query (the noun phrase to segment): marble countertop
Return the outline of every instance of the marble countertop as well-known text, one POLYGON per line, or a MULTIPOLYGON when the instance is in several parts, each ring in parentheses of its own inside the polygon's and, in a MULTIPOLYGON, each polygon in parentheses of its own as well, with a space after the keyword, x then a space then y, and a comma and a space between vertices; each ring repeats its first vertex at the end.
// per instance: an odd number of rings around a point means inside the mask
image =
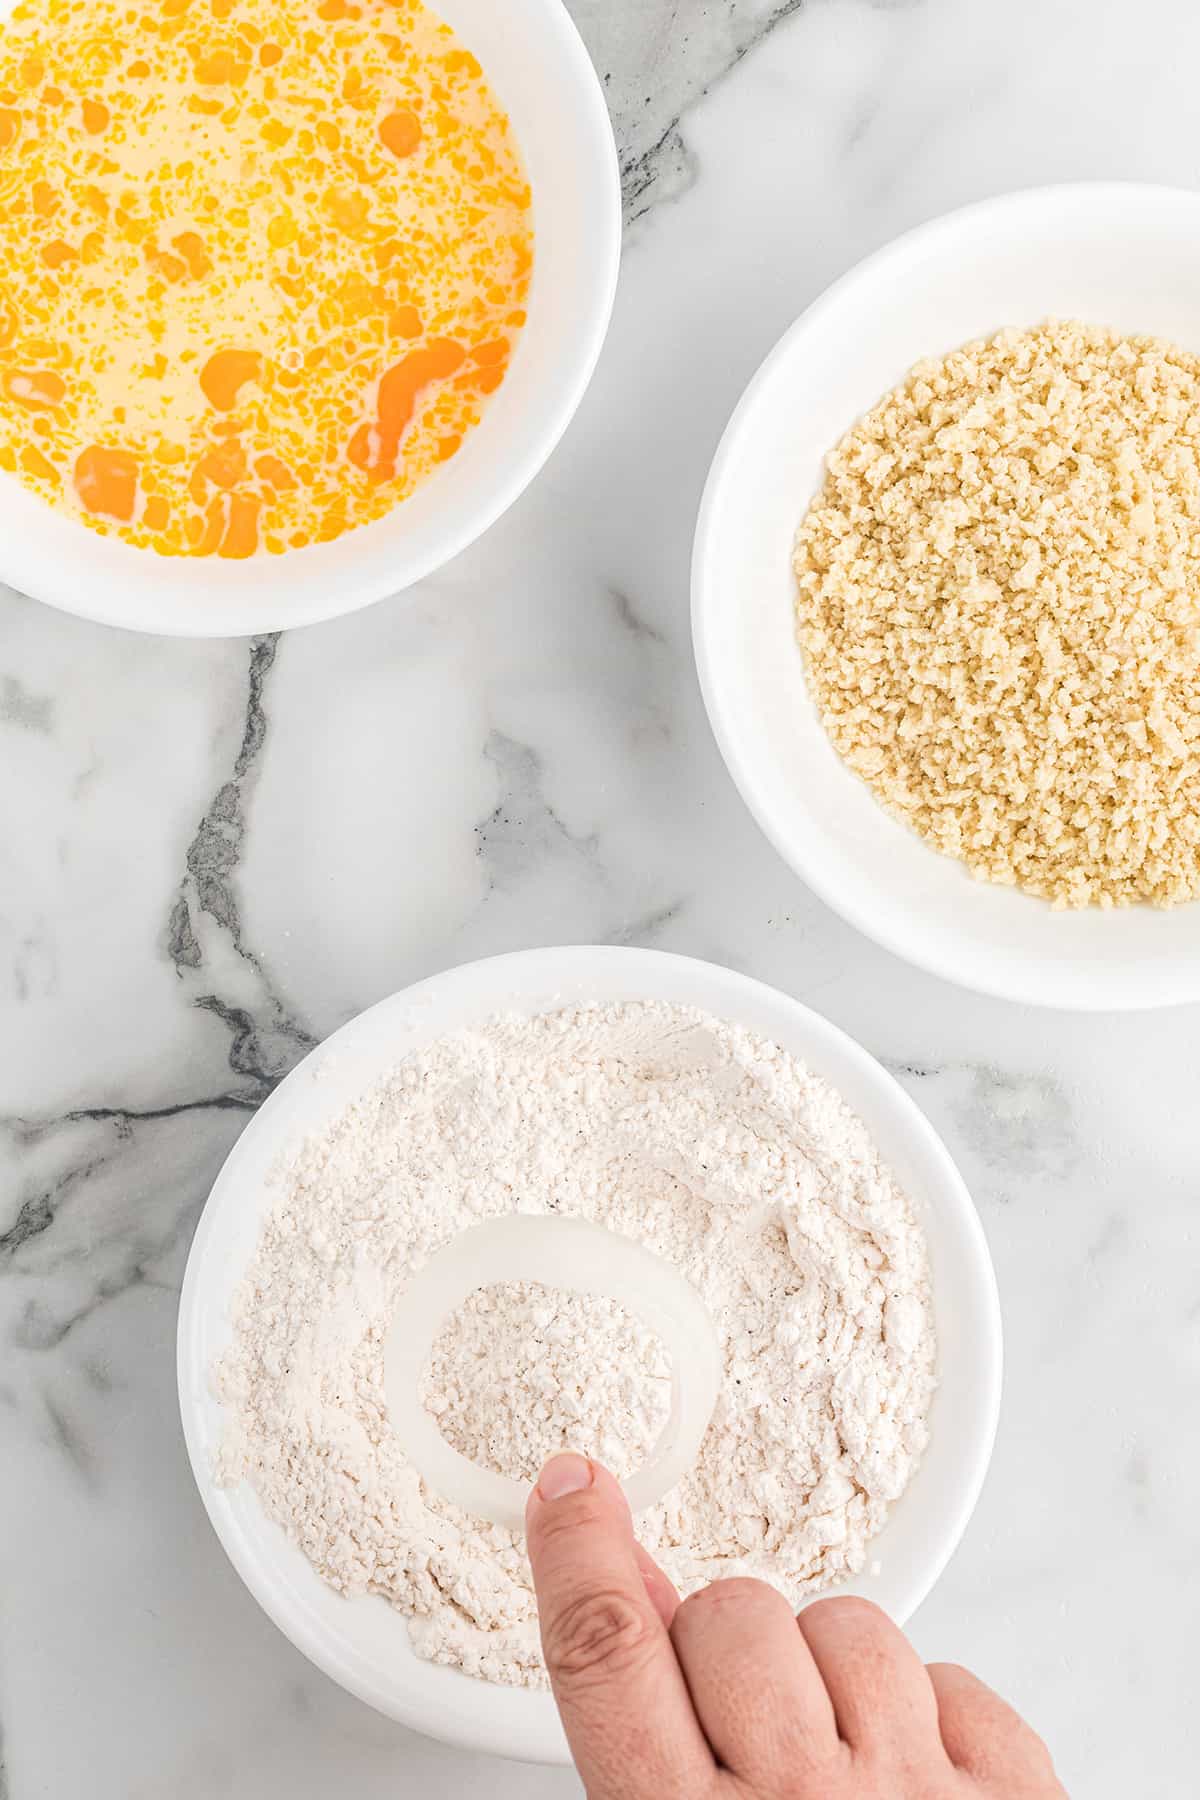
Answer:
POLYGON ((1008 1383, 993 1473, 964 1545, 913 1627, 922 1653, 971 1663, 1051 1738, 1073 1796, 1175 1800, 1193 1791, 1200 1743, 1192 1686, 1200 1595, 1200 1280, 1196 1009, 1106 1021, 1036 1013, 959 992, 893 960, 827 912, 779 862, 738 801, 707 730, 692 667, 687 614, 688 546, 703 473, 740 387, 781 330, 830 278, 899 230, 965 200, 1038 180, 1119 175, 1200 186, 1195 104, 1200 8, 1172 0, 576 0, 573 7, 603 76, 622 146, 629 235, 614 327, 589 399, 547 472, 485 541, 401 601, 289 637, 201 644, 144 639, 86 625, 0 589, 0 1156, 0 1800, 317 1800, 332 1792, 367 1800, 564 1800, 580 1791, 572 1774, 484 1763, 409 1736, 334 1688, 287 1645, 243 1590, 207 1525, 184 1458, 174 1393, 173 1332, 182 1261, 211 1179, 250 1112, 303 1051, 355 1012, 414 978, 489 951, 577 939, 657 945, 729 963, 780 985, 830 1015, 894 1068, 940 1129, 974 1190, 996 1257, 1007 1321, 1008 1383))

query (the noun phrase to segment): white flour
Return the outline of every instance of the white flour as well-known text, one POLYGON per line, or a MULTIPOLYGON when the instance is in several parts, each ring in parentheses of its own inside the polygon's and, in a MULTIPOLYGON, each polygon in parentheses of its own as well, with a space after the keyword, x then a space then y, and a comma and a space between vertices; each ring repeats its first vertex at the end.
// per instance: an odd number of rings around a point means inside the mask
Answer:
MULTIPOLYGON (((696 1465, 667 1498, 638 1518, 639 1537, 684 1594, 716 1577, 747 1573, 773 1582, 795 1603, 866 1561, 866 1548, 924 1449, 935 1340, 922 1233, 861 1124, 835 1092, 774 1045, 689 1009, 628 1003, 490 1023, 411 1056, 280 1174, 281 1193, 241 1292, 232 1347, 216 1375, 230 1418, 217 1476, 230 1485, 245 1477, 328 1582, 348 1594, 382 1593, 407 1615, 419 1654, 499 1682, 544 1685, 530 1575, 521 1540, 442 1503, 424 1486, 387 1429, 382 1350, 393 1307, 412 1270, 464 1227, 501 1212, 573 1213, 635 1238, 676 1263, 706 1300, 724 1347, 725 1383, 696 1465)), ((485 1290, 443 1327, 425 1378, 425 1400, 455 1447, 505 1473, 531 1478, 548 1451, 568 1445, 628 1471, 645 1457, 669 1406, 668 1364, 658 1339, 619 1307, 521 1283, 485 1290)))
POLYGON ((550 1455, 580 1444, 621 1479, 648 1461, 671 1411, 671 1361, 661 1339, 617 1303, 606 1298, 556 1290, 539 1283, 502 1283, 476 1292, 446 1324, 435 1343, 421 1398, 452 1446, 474 1462, 532 1485, 550 1455))

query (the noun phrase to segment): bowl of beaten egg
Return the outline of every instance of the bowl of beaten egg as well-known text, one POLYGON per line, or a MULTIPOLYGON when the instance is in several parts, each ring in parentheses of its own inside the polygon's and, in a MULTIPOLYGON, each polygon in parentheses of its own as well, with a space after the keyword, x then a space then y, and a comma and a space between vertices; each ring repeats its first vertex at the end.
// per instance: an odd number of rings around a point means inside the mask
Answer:
POLYGON ((411 585, 475 540, 519 495, 555 447, 590 380, 610 317, 620 251, 620 190, 612 133, 595 72, 560 0, 438 0, 436 12, 417 0, 160 0, 136 17, 114 0, 0 0, 0 580, 67 611, 117 625, 172 635, 232 635, 306 624, 352 611, 411 585))
POLYGON ((1094 1011, 1153 1007, 1200 999, 1200 195, 1151 186, 1083 184, 1008 195, 929 223, 866 260, 817 300, 771 352, 738 405, 715 457, 698 520, 693 567, 694 644, 709 717, 733 779, 769 838, 810 887, 859 929, 914 964, 968 987, 1024 1003, 1094 1011))

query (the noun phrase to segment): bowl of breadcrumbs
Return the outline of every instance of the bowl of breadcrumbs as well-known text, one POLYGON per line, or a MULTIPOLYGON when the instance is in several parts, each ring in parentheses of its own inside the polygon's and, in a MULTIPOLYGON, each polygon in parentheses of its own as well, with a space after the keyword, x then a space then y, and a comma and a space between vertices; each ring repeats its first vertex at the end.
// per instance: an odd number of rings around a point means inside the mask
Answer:
POLYGON ((693 573, 694 634, 702 685, 717 739, 744 798, 781 853, 828 903, 887 948, 953 981, 1025 1002, 1098 1010, 1150 1007, 1200 998, 1200 196, 1172 189, 1087 184, 1009 195, 923 226, 861 264, 806 311, 767 358, 737 408, 714 461, 698 523, 693 573))

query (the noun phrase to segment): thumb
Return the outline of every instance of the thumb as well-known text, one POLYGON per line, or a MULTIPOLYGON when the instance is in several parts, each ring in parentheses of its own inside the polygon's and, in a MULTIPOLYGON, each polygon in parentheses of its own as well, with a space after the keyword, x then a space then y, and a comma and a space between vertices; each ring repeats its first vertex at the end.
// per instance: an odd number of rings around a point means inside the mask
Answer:
POLYGON ((527 1545, 535 1582, 546 1663, 571 1749, 591 1800, 670 1800, 702 1794, 713 1782, 715 1763, 696 1716, 663 1619, 642 1575, 628 1505, 618 1483, 606 1470, 582 1457, 566 1453, 551 1459, 544 1469, 527 1507, 527 1545))

